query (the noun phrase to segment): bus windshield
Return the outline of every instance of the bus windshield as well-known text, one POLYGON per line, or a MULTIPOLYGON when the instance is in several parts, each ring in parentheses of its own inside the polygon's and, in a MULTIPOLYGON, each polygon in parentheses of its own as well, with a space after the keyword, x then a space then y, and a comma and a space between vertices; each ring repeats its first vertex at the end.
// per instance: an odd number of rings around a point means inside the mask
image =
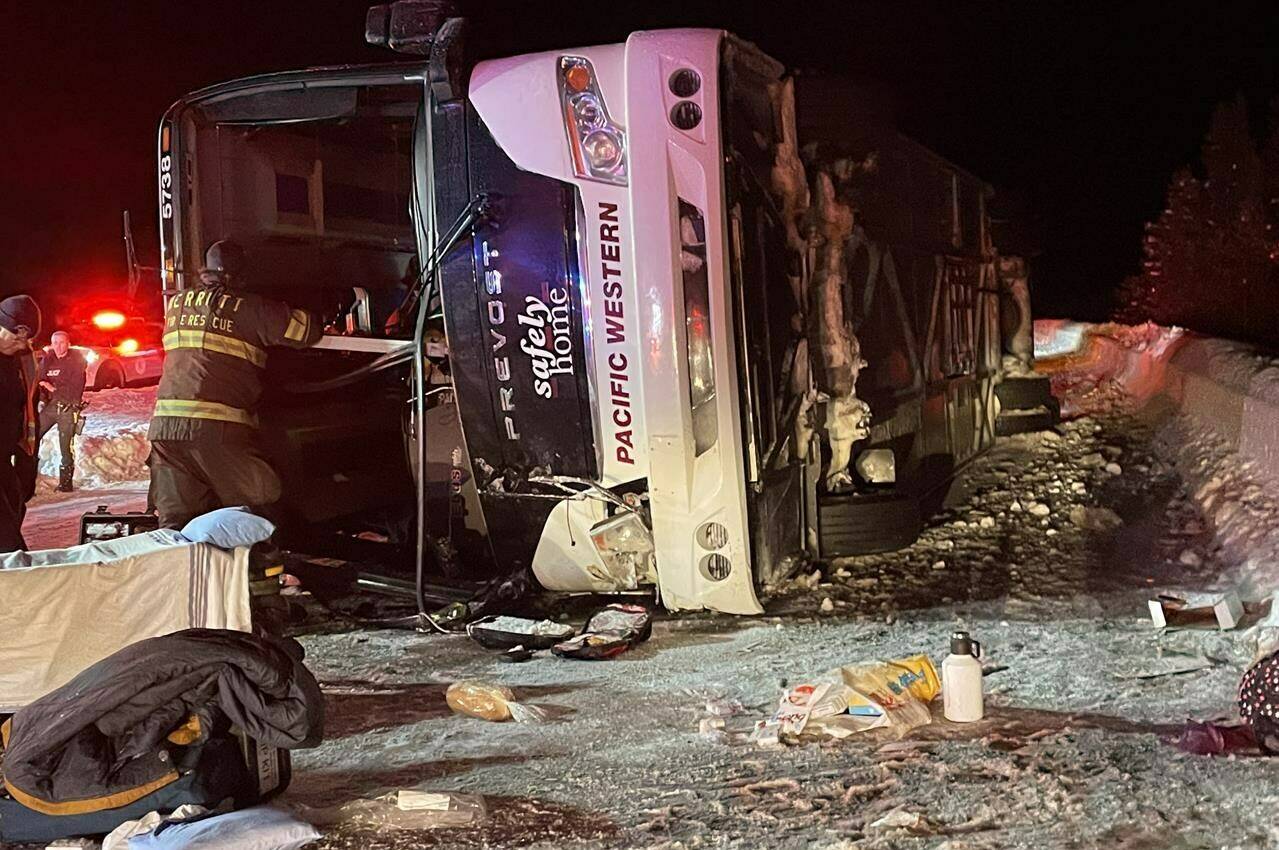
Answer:
POLYGON ((272 85, 203 100, 197 95, 175 124, 176 181, 173 243, 182 259, 178 287, 193 285, 205 248, 218 239, 232 239, 246 248, 245 284, 249 289, 329 314, 359 288, 368 294, 371 332, 380 335, 416 273, 417 242, 413 204, 414 140, 421 112, 422 87, 398 79, 399 83, 338 85, 284 89, 272 85))

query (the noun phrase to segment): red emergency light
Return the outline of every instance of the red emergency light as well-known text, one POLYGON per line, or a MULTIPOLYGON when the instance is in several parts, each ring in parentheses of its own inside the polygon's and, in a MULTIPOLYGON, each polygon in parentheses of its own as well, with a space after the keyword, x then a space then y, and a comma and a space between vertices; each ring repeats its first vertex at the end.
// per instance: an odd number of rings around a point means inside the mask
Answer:
POLYGON ((132 354, 138 351, 139 347, 139 342, 133 338, 126 338, 116 346, 116 350, 122 354, 132 354))
POLYGON ((92 320, 93 324, 100 329, 107 330, 118 329, 124 325, 126 318, 122 313, 112 310, 104 310, 98 312, 93 315, 92 320))

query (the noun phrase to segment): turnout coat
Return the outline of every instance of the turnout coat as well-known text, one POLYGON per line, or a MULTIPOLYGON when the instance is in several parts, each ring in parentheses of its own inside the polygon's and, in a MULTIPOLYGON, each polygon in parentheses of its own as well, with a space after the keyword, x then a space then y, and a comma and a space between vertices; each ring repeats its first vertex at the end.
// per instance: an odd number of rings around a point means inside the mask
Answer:
POLYGON ((181 750, 199 745, 233 724, 262 744, 289 749, 317 746, 323 735, 323 701, 317 682, 302 662, 302 649, 294 640, 276 641, 229 630, 191 629, 135 643, 89 667, 70 682, 21 709, 0 728, 4 748, 2 765, 5 789, 21 806, 48 815, 78 815, 126 806, 178 780, 181 750))

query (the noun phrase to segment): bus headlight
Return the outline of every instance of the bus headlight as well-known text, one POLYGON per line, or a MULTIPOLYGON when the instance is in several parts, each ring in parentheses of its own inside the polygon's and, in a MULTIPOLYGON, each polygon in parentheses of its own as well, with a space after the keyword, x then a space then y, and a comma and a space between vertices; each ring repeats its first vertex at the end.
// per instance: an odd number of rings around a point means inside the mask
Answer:
POLYGON ((603 107, 598 98, 586 91, 571 98, 571 102, 574 116, 579 126, 590 128, 599 128, 604 126, 608 120, 603 107))
POLYGON ((567 134, 575 172, 578 176, 623 185, 627 182, 624 130, 611 119, 590 62, 584 57, 561 57, 559 83, 567 134))
POLYGON ((613 130, 601 129, 588 134, 583 141, 583 148, 586 153, 587 162, 593 170, 610 172, 620 166, 623 154, 621 140, 613 130))
POLYGON ((864 450, 858 454, 854 464, 857 471, 863 480, 870 484, 892 484, 896 481, 895 458, 894 452, 890 449, 884 448, 864 450))
POLYGON ((651 563, 654 550, 654 543, 650 530, 638 514, 627 511, 601 521, 592 528, 590 534, 592 542, 608 573, 613 576, 633 576, 642 581, 652 577, 651 563))

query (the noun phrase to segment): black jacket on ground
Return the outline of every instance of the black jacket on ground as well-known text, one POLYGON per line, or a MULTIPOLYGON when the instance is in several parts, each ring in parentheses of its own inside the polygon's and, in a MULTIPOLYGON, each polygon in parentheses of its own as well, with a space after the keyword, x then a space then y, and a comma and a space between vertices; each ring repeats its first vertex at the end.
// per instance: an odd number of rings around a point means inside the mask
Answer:
POLYGON ((228 721, 261 743, 287 749, 317 746, 323 735, 323 700, 316 680, 301 662, 302 648, 294 641, 272 641, 237 631, 192 629, 135 643, 84 670, 70 682, 21 709, 0 730, 4 743, 3 771, 5 788, 21 805, 44 814, 69 815, 122 807, 179 779, 173 748, 198 743, 228 721))
POLYGON ((205 421, 221 421, 256 427, 258 402, 262 389, 261 376, 267 360, 267 346, 303 348, 316 344, 323 334, 322 322, 315 314, 211 280, 167 298, 163 341, 166 357, 149 435, 151 440, 192 440, 205 421))

